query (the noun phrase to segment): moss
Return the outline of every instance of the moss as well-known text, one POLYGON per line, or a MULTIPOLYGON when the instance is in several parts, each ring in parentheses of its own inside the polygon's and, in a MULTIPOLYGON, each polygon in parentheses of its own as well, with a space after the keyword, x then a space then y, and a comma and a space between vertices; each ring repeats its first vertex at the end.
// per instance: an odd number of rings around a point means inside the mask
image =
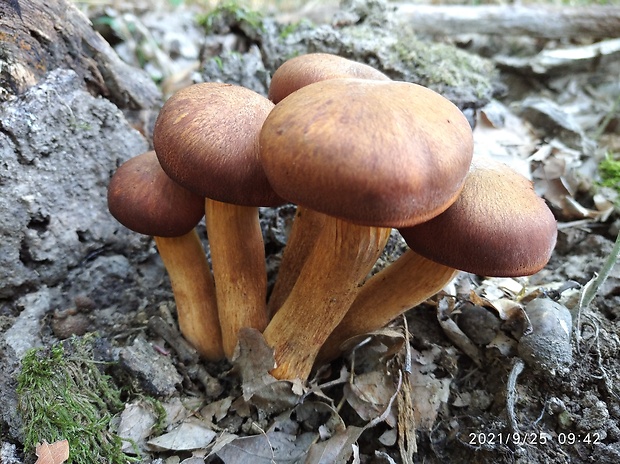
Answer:
POLYGON ((142 400, 149 405, 151 410, 153 411, 156 416, 156 421, 152 428, 151 433, 154 436, 158 436, 164 433, 167 424, 167 414, 166 410, 160 401, 154 398, 147 396, 143 396, 142 400))
POLYGON ((398 33, 392 33, 389 28, 383 31, 375 27, 362 24, 348 27, 341 30, 342 35, 349 48, 345 53, 354 58, 373 64, 368 58, 374 55, 379 61, 379 69, 394 79, 418 83, 443 93, 450 93, 466 101, 474 99, 484 102, 488 101, 494 92, 493 83, 498 74, 492 62, 447 44, 429 42, 419 39, 414 32, 404 28, 398 33))
POLYGON ((206 33, 218 33, 224 25, 231 27, 237 26, 242 30, 247 33, 247 29, 261 32, 264 30, 263 15, 258 11, 252 9, 234 0, 221 3, 217 7, 207 14, 198 16, 197 19, 198 24, 204 28, 206 33))
POLYGON ((222 71, 224 70, 223 60, 222 60, 221 56, 214 56, 212 59, 216 64, 219 70, 222 71))
POLYGON ((302 19, 302 20, 292 23, 287 24, 283 26, 279 34, 279 38, 283 40, 287 39, 287 38, 301 29, 306 29, 312 26, 312 22, 306 19, 302 19))
POLYGON ((37 444, 46 441, 50 443, 65 439, 69 440, 70 452, 68 463, 90 464, 95 463, 120 463, 139 462, 138 458, 128 456, 121 451, 122 439, 109 431, 110 422, 114 414, 121 412, 124 404, 120 397, 120 391, 107 375, 100 370, 101 363, 93 360, 93 345, 97 337, 88 336, 81 339, 75 338, 68 342, 56 344, 51 349, 32 349, 24 357, 18 380, 19 409, 24 424, 25 448, 27 452, 33 452, 37 444))
POLYGON ((609 151, 598 167, 599 173, 601 178, 600 183, 601 186, 612 188, 620 192, 620 161, 616 160, 609 151))
POLYGON ((431 43, 420 40, 409 34, 404 34, 392 48, 395 55, 393 59, 412 66, 414 73, 425 79, 425 85, 432 86, 447 86, 455 88, 461 88, 466 87, 472 89, 477 98, 484 99, 492 92, 489 78, 496 73, 491 63, 476 56, 465 52, 453 46, 439 43, 431 43))

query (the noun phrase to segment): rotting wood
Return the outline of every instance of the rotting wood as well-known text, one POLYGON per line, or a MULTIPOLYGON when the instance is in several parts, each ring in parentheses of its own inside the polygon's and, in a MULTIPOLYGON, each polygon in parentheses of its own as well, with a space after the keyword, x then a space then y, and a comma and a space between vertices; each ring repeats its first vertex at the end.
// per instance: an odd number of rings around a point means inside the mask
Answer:
POLYGON ((620 36, 620 7, 606 6, 571 7, 529 7, 517 5, 489 6, 435 6, 404 4, 399 4, 397 16, 409 24, 419 33, 430 34, 450 35, 472 33, 504 35, 524 35, 545 38, 582 37, 582 36, 600 38, 620 36))
MULTIPOLYGON (((555 7, 504 5, 463 6, 459 5, 425 5, 402 3, 389 4, 396 9, 396 18, 409 25, 418 33, 424 35, 447 35, 470 34, 525 35, 533 37, 553 39, 585 37, 592 38, 611 38, 620 37, 620 6, 555 7)), ((284 22, 294 22, 304 18, 320 23, 330 22, 337 11, 337 6, 319 5, 302 9, 299 13, 280 15, 279 19, 284 22)))
POLYGON ((21 93, 42 80, 49 71, 59 68, 73 69, 83 80, 92 93, 106 97, 122 108, 150 108, 158 99, 158 92, 154 84, 145 73, 140 72, 121 61, 109 44, 93 29, 89 20, 69 0, 19 0, 10 2, 0 1, 0 102, 21 93))

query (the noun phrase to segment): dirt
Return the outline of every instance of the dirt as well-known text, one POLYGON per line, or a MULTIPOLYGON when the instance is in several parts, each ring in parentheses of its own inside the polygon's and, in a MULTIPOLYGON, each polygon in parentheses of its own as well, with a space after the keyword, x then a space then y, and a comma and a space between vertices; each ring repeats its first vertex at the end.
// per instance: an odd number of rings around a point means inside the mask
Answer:
MULTIPOLYGON (((108 215, 105 200, 107 180, 119 163, 147 149, 156 108, 122 112, 106 99, 89 94, 74 72, 58 69, 22 95, 0 105, 0 162, 8 174, 0 174, 1 253, 0 314, 0 463, 35 462, 32 448, 25 449, 28 416, 19 405, 17 390, 22 358, 32 347, 43 347, 42 356, 63 339, 67 350, 81 339, 93 344, 87 351, 119 390, 125 408, 101 410, 116 417, 109 429, 134 439, 142 463, 261 462, 462 463, 615 463, 620 461, 620 315, 618 311, 620 270, 614 269, 589 306, 580 308, 579 297, 611 253, 618 227, 614 190, 599 188, 597 166, 606 153, 618 153, 617 107, 610 106, 619 99, 618 61, 570 75, 526 75, 524 69, 497 65, 492 52, 516 49, 510 38, 451 39, 444 43, 418 38, 398 25, 382 1, 349 2, 332 25, 297 24, 286 28, 271 17, 261 18, 236 7, 202 19, 207 31, 196 23, 196 11, 89 11, 92 18, 123 59, 148 71, 166 95, 194 81, 223 80, 266 94, 270 75, 288 57, 311 51, 330 52, 370 64, 391 77, 430 86, 456 103, 476 126, 477 150, 490 152, 532 175, 537 190, 547 201, 559 222, 558 243, 546 268, 529 279, 488 279, 463 273, 449 288, 366 340, 342 358, 315 370, 307 385, 275 381, 266 374, 274 360, 259 333, 243 333, 239 358, 232 364, 202 362, 177 332, 173 294, 152 240, 127 231, 108 215), (150 39, 167 58, 144 58, 150 39), (540 316, 528 304, 544 301, 540 316)), ((270 287, 274 280, 295 208, 261 209, 270 287)), ((395 232, 377 268, 384 267, 401 254, 405 245, 395 232)), ((522 57, 535 57, 542 47, 539 41, 523 38, 527 52, 522 57)), ((128 462, 136 450, 128 445, 114 462, 128 462)), ((38 438, 51 442, 56 437, 38 429, 38 438)), ((93 451, 90 462, 112 462, 93 451)), ((204 224, 198 230, 208 253, 204 224)), ((552 43, 544 46, 562 48, 576 44, 552 43)), ((88 362, 75 369, 87 372, 88 362)))

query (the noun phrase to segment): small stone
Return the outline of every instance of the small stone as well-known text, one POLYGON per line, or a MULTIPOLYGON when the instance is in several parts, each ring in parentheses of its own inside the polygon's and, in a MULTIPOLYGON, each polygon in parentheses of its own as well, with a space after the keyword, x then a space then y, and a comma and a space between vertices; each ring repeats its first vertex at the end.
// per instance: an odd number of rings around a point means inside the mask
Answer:
POLYGON ((598 430, 604 426, 609 417, 609 412, 606 405, 603 401, 598 400, 592 407, 584 409, 581 419, 577 424, 578 429, 586 431, 598 430))
POLYGON ((465 334, 469 337, 471 341, 478 345, 483 346, 489 344, 496 336, 500 329, 500 321, 497 317, 484 307, 469 303, 465 303, 460 309, 460 314, 458 315, 457 324, 465 334))
POLYGON ((142 336, 138 336, 132 345, 121 349, 119 357, 121 364, 146 392, 155 396, 162 397, 168 397, 176 393, 177 387, 182 383, 182 378, 174 366, 170 358, 158 353, 142 336))
POLYGON ((566 307, 549 299, 539 298, 532 301, 526 305, 525 310, 531 322, 532 332, 525 335, 519 340, 518 350, 519 356, 531 367, 554 376, 558 372, 565 372, 572 363, 572 352, 571 341, 572 319, 570 312, 566 307))
POLYGON ((57 338, 61 340, 69 338, 74 335, 81 336, 85 334, 89 329, 90 325, 90 320, 87 315, 76 311, 69 310, 61 313, 55 313, 51 323, 52 330, 57 338))

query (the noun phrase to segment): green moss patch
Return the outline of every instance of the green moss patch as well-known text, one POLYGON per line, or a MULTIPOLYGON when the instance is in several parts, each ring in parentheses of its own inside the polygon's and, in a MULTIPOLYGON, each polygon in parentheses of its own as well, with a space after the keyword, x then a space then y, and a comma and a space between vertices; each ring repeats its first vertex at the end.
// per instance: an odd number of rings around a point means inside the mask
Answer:
POLYGON ((614 189, 620 192, 620 162, 612 157, 609 152, 601 162, 598 167, 601 178, 600 184, 605 187, 609 187, 614 189))
POLYGON ((70 452, 69 463, 89 464, 96 463, 119 463, 138 462, 139 459, 131 457, 122 452, 122 439, 110 431, 110 422, 113 416, 122 411, 124 404, 120 396, 121 392, 108 376, 101 371, 102 364, 93 359, 93 345, 97 339, 94 335, 57 344, 48 349, 32 349, 23 358, 21 371, 18 378, 18 388, 19 408, 24 425, 24 444, 27 452, 33 452, 37 444, 46 441, 50 443, 65 439, 69 440, 70 452))

